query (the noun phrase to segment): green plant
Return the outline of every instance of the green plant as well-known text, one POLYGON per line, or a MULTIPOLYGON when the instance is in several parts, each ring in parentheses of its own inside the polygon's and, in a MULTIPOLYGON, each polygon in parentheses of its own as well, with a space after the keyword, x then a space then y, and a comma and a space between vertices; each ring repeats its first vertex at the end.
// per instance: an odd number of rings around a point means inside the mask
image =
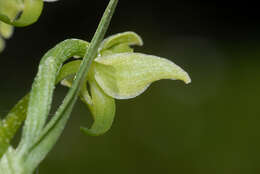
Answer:
POLYGON ((38 19, 42 11, 43 7, 43 2, 51 2, 56 0, 0 0, 0 53, 4 48, 5 44, 3 39, 8 39, 12 34, 13 30, 13 26, 20 27, 22 27, 30 25, 36 22, 38 19))
MULTIPOLYGON (((92 135, 100 135, 109 130, 113 121, 115 113, 115 104, 114 99, 125 99, 132 98, 142 93, 152 82, 162 79, 167 79, 182 80, 186 83, 191 82, 188 74, 178 66, 166 59, 140 53, 134 53, 130 45, 142 45, 143 43, 141 38, 133 32, 125 32, 111 36, 104 40, 103 39, 117 4, 118 0, 110 0, 110 1, 93 38, 90 43, 76 39, 68 39, 58 44, 46 53, 41 60, 36 77, 33 83, 30 93, 21 99, 0 123, 0 174, 31 174, 45 157, 57 141, 64 128, 75 103, 78 97, 88 106, 93 116, 94 122, 91 128, 82 128, 83 132, 92 135), (53 92, 55 84, 60 83, 70 88, 62 103, 59 107, 54 115, 49 122, 46 121, 51 107, 53 92), (11 147, 10 142, 19 127, 25 121, 20 142, 17 148, 11 147), (64 63, 67 59, 72 57, 78 57, 73 60, 65 64, 64 63), (87 87, 87 83, 90 87, 90 92, 87 87)), ((16 21, 18 10, 5 16, 1 14, 3 8, 0 10, 0 19, 12 25, 18 26, 27 24, 27 20, 21 22, 23 15, 16 21)), ((39 8, 35 17, 38 18, 41 10, 39 8)), ((5 3, 8 0, 0 0, 0 5, 5 3)), ((36 20, 30 18, 30 24, 36 20)), ((43 3, 39 0, 35 0, 36 3, 43 3)), ((33 0, 29 2, 25 0, 24 3, 34 2, 33 0)), ((16 2, 15 0, 9 1, 8 2, 16 2)))

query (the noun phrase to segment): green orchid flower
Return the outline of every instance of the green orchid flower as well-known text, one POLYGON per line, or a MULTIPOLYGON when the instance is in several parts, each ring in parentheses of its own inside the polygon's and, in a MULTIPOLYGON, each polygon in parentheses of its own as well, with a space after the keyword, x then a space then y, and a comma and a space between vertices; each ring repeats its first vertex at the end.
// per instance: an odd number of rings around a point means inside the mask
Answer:
POLYGON ((57 0, 0 0, 0 52, 4 49, 5 45, 5 43, 4 39, 7 39, 11 37, 13 32, 13 26, 21 27, 30 25, 37 21, 42 11, 43 6, 43 2, 53 2, 57 0))
MULTIPOLYGON (((78 97, 89 107, 92 113, 94 121, 93 125, 89 129, 81 128, 85 133, 93 135, 101 135, 110 129, 115 115, 115 99, 125 99, 132 98, 141 94, 153 82, 157 80, 164 79, 183 80, 186 84, 191 82, 189 75, 183 70, 172 62, 166 59, 140 53, 135 53, 131 47, 133 45, 143 45, 142 39, 136 34, 132 32, 127 32, 111 36, 102 42, 118 2, 118 0, 110 0, 97 29, 90 43, 76 39, 68 39, 61 42, 47 52, 42 58, 40 62, 37 74, 32 85, 31 91, 18 102, 2 121, 0 119, 0 174, 32 174, 56 143, 64 129, 70 115, 78 97), (47 120, 50 112, 55 85, 60 82, 66 86, 70 87, 69 91, 51 119, 47 120), (18 145, 14 147, 10 144, 11 140, 24 121, 22 132, 21 139, 18 145), (64 65, 62 64, 73 56, 84 59, 74 60, 64 65)), ((17 15, 15 8, 9 8, 13 10, 13 13, 2 6, 11 7, 20 3, 32 5, 37 2, 43 2, 40 0, 0 0, 0 19, 13 25, 22 26, 23 24, 20 20, 27 16, 24 9, 21 14, 17 15), (11 13, 4 16, 1 9, 11 13)))
MULTIPOLYGON (((135 32, 126 32, 118 34, 109 37, 103 41, 98 50, 98 54, 94 60, 80 92, 80 98, 89 108, 92 114, 94 122, 91 128, 81 128, 85 133, 96 136, 103 134, 109 130, 113 122, 115 114, 115 99, 127 99, 136 97, 145 91, 152 82, 162 79, 182 80, 187 84, 191 82, 189 75, 181 68, 169 60, 155 56, 141 53, 135 53, 130 46, 135 45, 144 45, 142 40, 135 32)), ((74 78, 74 77, 80 66, 82 60, 74 60, 64 65, 61 70, 57 80, 64 79, 61 84, 70 88, 74 78)))
POLYGON ((54 2, 54 0, 0 0, 0 20, 11 25, 17 26, 18 27, 22 27, 30 25, 37 21, 42 11, 43 7, 43 2, 54 2))

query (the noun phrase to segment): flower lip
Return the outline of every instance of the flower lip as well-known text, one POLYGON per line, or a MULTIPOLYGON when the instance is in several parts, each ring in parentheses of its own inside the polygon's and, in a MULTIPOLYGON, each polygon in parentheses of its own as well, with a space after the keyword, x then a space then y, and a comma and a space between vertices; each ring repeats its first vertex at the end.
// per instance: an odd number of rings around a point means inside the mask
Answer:
MULTIPOLYGON (((164 79, 180 80, 187 84, 191 82, 191 80, 187 72, 173 62, 167 59, 161 57, 134 52, 130 45, 140 45, 143 43, 141 38, 133 32, 125 32, 120 34, 112 35, 103 41, 99 48, 99 56, 96 57, 92 65, 88 75, 85 80, 80 91, 80 98, 89 108, 92 114, 94 122, 90 128, 81 128, 81 130, 89 135, 95 136, 103 134, 111 128, 115 114, 115 103, 114 99, 129 99, 138 96, 144 92, 153 82, 164 79), (87 88, 87 83, 89 84, 89 88, 87 88)), ((82 60, 75 60, 68 63, 63 66, 57 79, 58 81, 64 78, 63 85, 70 87, 73 81, 73 78, 80 66, 82 60)))

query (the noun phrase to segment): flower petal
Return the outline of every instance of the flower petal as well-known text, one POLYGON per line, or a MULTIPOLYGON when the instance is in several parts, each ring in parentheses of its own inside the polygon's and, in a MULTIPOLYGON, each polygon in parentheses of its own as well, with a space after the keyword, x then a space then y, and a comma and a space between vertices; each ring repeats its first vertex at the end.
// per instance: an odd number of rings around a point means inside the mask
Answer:
POLYGON ((178 66, 172 62, 166 59, 155 56, 148 55, 139 53, 120 53, 107 56, 103 56, 95 59, 96 64, 94 69, 95 73, 95 78, 100 87, 110 96, 114 98, 121 99, 126 99, 135 97, 139 95, 153 82, 162 79, 182 80, 186 83, 190 83, 191 80, 188 74, 182 69, 178 66))
MULTIPOLYGON (((74 60, 76 61, 71 61, 63 65, 59 72, 59 73, 56 79, 56 82, 58 82, 70 77, 74 77, 74 76, 77 72, 81 63, 81 60, 74 60)), ((70 87, 72 86, 68 86, 66 87, 70 87)))
MULTIPOLYGON (((72 61, 64 65, 63 66, 60 71, 58 77, 57 75, 56 82, 57 82, 61 81, 61 85, 68 87, 71 87, 73 80, 73 79, 75 75, 79 69, 80 65, 82 61, 80 60, 74 60, 76 61, 72 61)), ((81 90, 82 96, 83 94, 84 100, 85 100, 90 104, 92 103, 91 98, 88 91, 86 87, 86 82, 85 82, 81 90)))
POLYGON ((129 47, 132 45, 137 45, 142 46, 143 44, 143 42, 140 36, 133 32, 123 32, 125 33, 121 33, 113 35, 105 39, 101 44, 98 51, 100 55, 107 55, 117 53, 129 52, 133 52, 133 49, 129 47))
POLYGON ((92 128, 81 128, 81 130, 85 133, 89 135, 96 136, 101 135, 107 132, 111 127, 114 119, 115 113, 115 103, 114 99, 104 93, 103 91, 98 85, 95 81, 89 81, 90 85, 92 104, 90 105, 87 103, 91 111, 94 121, 94 122, 91 127, 92 128))
MULTIPOLYGON (((115 111, 115 103, 114 99, 109 96, 105 94, 95 81, 94 79, 88 76, 88 78, 86 81, 81 88, 80 93, 80 98, 89 108, 92 114, 92 116, 94 120, 94 122, 90 129, 85 128, 81 128, 81 130, 85 133, 93 136, 97 136, 103 134, 109 130, 112 125, 114 119, 115 111), (90 85, 90 89, 91 97, 87 89, 87 80, 90 85)), ((71 85, 73 81, 74 76, 78 70, 80 66, 81 62, 81 60, 76 60, 68 63, 64 65, 63 66, 57 78, 57 82, 58 81, 62 80, 62 85, 69 87, 71 87, 71 85)), ((91 72, 88 73, 91 75, 91 72)))
POLYGON ((0 34, 2 37, 7 39, 10 38, 13 33, 13 26, 10 25, 0 21, 0 34))
POLYGON ((4 18, 8 18, 9 21, 14 21, 20 14, 24 9, 24 3, 23 1, 11 0, 0 0, 0 14, 1 20, 4 20, 4 18))

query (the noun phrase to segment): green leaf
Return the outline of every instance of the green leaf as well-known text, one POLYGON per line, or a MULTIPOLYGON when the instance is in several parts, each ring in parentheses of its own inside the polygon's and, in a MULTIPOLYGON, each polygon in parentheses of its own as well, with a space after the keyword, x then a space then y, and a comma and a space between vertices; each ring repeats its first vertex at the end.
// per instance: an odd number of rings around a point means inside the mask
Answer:
MULTIPOLYGON (((27 169, 31 168, 30 169, 30 174, 39 163, 47 154, 52 148, 58 139, 63 130, 76 101, 82 85, 86 77, 95 55, 97 54, 98 45, 100 44, 107 30, 113 14, 119 0, 110 0, 96 32, 88 48, 83 50, 87 51, 86 52, 83 59, 82 63, 76 75, 71 88, 51 120, 48 123, 41 132, 41 134, 35 138, 38 141, 27 141, 31 139, 24 139, 24 144, 20 143, 18 147, 19 153, 18 155, 23 159, 27 156, 26 163, 27 169), (31 148, 26 152, 29 143, 32 144, 31 148), (23 144, 25 149, 23 151, 23 144)), ((34 125, 33 122, 27 122, 27 117, 25 124, 27 124, 30 129, 24 129, 30 138, 32 134, 29 133, 35 128, 42 126, 38 125, 34 125)), ((72 52, 80 50, 80 45, 76 44, 72 44, 77 48, 70 50, 72 52)), ((66 47, 57 50, 58 52, 63 50, 66 51, 67 49, 66 47)), ((51 51, 49 56, 54 56, 58 53, 51 53, 51 51)), ((39 89, 39 94, 42 91, 39 89)), ((52 97, 50 95, 45 97, 52 97)), ((21 141, 22 143, 23 136, 21 141)), ((59 59, 65 59, 64 58, 59 59)), ((49 79, 52 80, 52 78, 49 79)), ((33 121, 33 119, 30 120, 33 121)))
POLYGON ((60 43, 53 48, 47 52, 41 60, 38 70, 38 72, 31 89, 29 102, 27 116, 23 129, 22 138, 18 147, 21 154, 27 154, 27 152, 33 145, 38 139, 42 131, 45 126, 46 122, 51 106, 53 92, 55 85, 57 75, 64 61, 71 57, 75 55, 79 55, 83 56, 88 46, 88 43, 84 41, 75 39, 69 39, 60 43))
MULTIPOLYGON (((0 158, 6 150, 10 144, 10 142, 13 137, 24 120, 25 120, 27 111, 29 98, 29 94, 28 94, 20 100, 12 109, 8 114, 5 119, 1 122, 0 123, 0 158)), ((62 74, 61 72, 56 79, 56 84, 62 80, 66 77, 67 77, 66 70, 64 70, 62 74)), ((88 45, 88 43, 80 41, 78 45, 83 45, 83 52, 85 51, 85 47, 84 46, 88 45)), ((59 44, 64 46, 64 42, 68 44, 65 44, 67 47, 68 48, 70 40, 68 40, 59 44)), ((76 43, 78 41, 76 40, 72 40, 72 42, 76 43)), ((80 56, 83 56, 83 54, 81 53, 82 55, 80 56)))
POLYGON ((166 59, 155 56, 148 55, 139 53, 120 53, 107 56, 98 57, 95 62, 106 66, 95 66, 95 78, 100 87, 105 91, 105 93, 114 98, 121 99, 126 99, 135 97, 139 95, 153 82, 162 79, 183 80, 186 84, 191 82, 189 75, 182 69, 178 66, 172 62, 166 59), (111 68, 106 68, 109 66, 111 68))
POLYGON ((0 159, 10 145, 10 142, 13 137, 17 131, 20 127, 26 117, 28 103, 29 99, 29 95, 26 95, 15 105, 5 118, 0 124, 0 159))
POLYGON ((111 55, 109 54, 128 52, 133 52, 133 49, 129 46, 133 45, 137 45, 142 46, 143 44, 143 42, 140 36, 133 32, 123 32, 125 33, 121 33, 113 35, 105 39, 101 44, 99 48, 99 54, 103 56, 106 55, 111 55))

